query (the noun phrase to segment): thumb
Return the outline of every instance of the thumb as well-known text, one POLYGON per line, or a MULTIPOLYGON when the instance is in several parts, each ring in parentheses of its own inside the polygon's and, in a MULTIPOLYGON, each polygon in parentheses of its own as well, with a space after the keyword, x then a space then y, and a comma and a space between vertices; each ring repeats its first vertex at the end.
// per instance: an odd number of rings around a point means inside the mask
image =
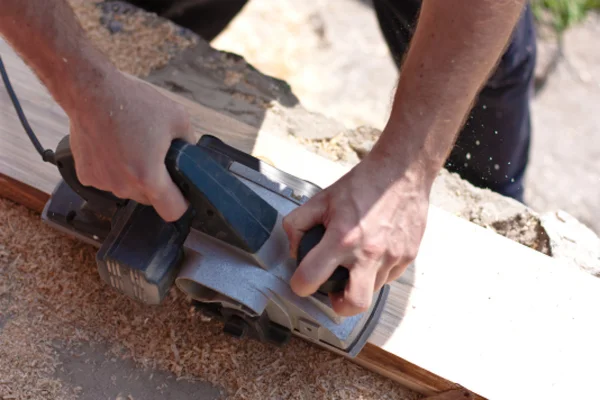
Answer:
POLYGON ((306 231, 323 222, 327 207, 325 199, 324 192, 321 192, 314 197, 288 214, 283 220, 283 227, 287 234, 289 239, 291 256, 296 258, 298 251, 299 243, 306 231))
POLYGON ((155 183, 147 190, 146 196, 159 215, 167 222, 172 222, 177 220, 182 217, 187 210, 188 204, 185 198, 180 190, 171 178, 165 165, 159 168, 155 183))

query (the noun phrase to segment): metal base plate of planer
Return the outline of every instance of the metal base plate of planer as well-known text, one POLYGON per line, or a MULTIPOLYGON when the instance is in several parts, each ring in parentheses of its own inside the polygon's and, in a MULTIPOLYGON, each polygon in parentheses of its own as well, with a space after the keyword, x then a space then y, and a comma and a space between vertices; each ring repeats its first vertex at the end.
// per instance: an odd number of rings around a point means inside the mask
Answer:
MULTIPOLYGON (((389 290, 387 285, 374 295, 370 309, 362 314, 350 317, 340 317, 333 311, 328 295, 319 292, 307 297, 299 297, 290 288, 289 281, 297 266, 297 261, 289 255, 289 243, 281 222, 281 218, 322 190, 316 186, 284 172, 256 158, 228 147, 214 137, 203 137, 199 143, 230 158, 227 170, 276 209, 279 215, 276 225, 266 245, 256 254, 249 254, 207 233, 203 226, 203 215, 196 216, 183 245, 183 256, 176 269, 166 273, 174 275, 169 279, 180 290, 190 297, 198 309, 223 321, 225 332, 238 337, 246 336, 263 341, 280 345, 285 343, 294 335, 332 351, 350 357, 355 357, 363 347, 373 331, 386 304, 389 290)), ((113 216, 98 214, 62 180, 56 187, 42 214, 43 220, 57 229, 102 249, 105 241, 116 234, 115 222, 110 226, 113 216)), ((120 271, 103 275, 103 279, 114 288, 125 293, 120 271)), ((152 238, 137 237, 141 247, 150 249, 152 238)), ((158 295, 149 299, 133 296, 138 300, 156 304, 158 295)), ((129 207, 146 207, 130 202, 129 207)), ((140 282, 132 277, 131 282, 140 282)))

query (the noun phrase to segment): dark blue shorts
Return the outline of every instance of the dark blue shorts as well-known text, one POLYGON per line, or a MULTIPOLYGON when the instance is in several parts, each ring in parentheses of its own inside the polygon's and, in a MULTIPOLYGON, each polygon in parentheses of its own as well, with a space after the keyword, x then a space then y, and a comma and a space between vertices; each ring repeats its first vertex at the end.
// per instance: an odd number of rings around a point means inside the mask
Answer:
MULTIPOLYGON (((528 161, 530 143, 531 127, 529 101, 533 88, 536 51, 534 20, 529 4, 525 9, 515 29, 510 42, 497 67, 483 88, 448 158, 445 166, 449 171, 458 173, 462 177, 477 187, 487 188, 523 202, 524 186, 524 175, 528 161)), ((372 0, 384 36, 396 64, 400 70, 402 60, 413 33, 421 0, 372 0)))

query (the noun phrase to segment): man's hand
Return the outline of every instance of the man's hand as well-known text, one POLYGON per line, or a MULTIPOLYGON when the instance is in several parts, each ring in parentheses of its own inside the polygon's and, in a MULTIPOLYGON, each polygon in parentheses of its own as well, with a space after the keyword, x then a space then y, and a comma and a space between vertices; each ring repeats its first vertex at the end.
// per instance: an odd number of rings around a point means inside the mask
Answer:
POLYGON ((400 277, 416 256, 426 224, 430 183, 416 172, 403 170, 400 162, 387 162, 372 152, 357 166, 335 183, 286 216, 283 225, 291 240, 292 254, 296 256, 298 245, 304 233, 315 225, 322 223, 327 229, 320 243, 311 250, 303 260, 291 280, 292 289, 300 296, 312 295, 340 264, 349 269, 350 278, 345 292, 330 296, 336 313, 347 316, 366 311, 371 304, 373 293, 381 288, 384 284, 400 277))
POLYGON ((187 203, 178 187, 173 182, 165 166, 165 157, 172 140, 176 138, 181 138, 193 143, 195 139, 190 127, 189 117, 184 108, 161 94, 153 88, 143 83, 132 80, 115 71, 108 74, 102 85, 84 101, 67 111, 71 118, 71 136, 70 141, 75 160, 76 172, 82 184, 111 192, 120 198, 131 199, 143 204, 152 205, 163 219, 170 221, 178 219, 186 211, 187 203))
POLYGON ((75 160, 76 173, 82 184, 111 192, 119 197, 154 206, 163 219, 170 221, 177 219, 185 212, 187 205, 180 191, 172 181, 165 165, 165 157, 172 140, 177 137, 194 143, 187 115, 183 108, 146 84, 124 77, 87 38, 69 4, 64 0, 4 0, 0 17, 0 32, 34 71, 69 117, 71 125, 70 143, 75 160))
POLYGON ((423 0, 416 31, 404 62, 390 117, 384 131, 369 155, 349 173, 314 198, 288 215, 283 224, 291 241, 293 257, 303 232, 320 223, 325 224, 326 232, 321 242, 306 255, 291 281, 292 289, 301 296, 311 295, 333 272, 339 264, 350 270, 350 282, 345 292, 332 298, 334 309, 342 315, 354 315, 368 308, 374 290, 399 277, 416 255, 424 232, 431 188, 451 149, 478 92, 495 65, 506 44, 524 6, 525 0, 499 2, 495 0, 452 1, 442 0, 423 0))

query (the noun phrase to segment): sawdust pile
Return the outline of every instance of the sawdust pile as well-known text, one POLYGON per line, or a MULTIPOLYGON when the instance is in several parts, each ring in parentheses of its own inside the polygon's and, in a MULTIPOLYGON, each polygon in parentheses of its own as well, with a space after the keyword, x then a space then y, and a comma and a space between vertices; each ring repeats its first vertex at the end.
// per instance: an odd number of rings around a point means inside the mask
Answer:
POLYGON ((188 31, 164 19, 158 17, 154 14, 145 12, 126 3, 111 1, 68 0, 88 37, 121 71, 141 77, 146 76, 154 69, 165 65, 173 57, 186 48, 196 44, 196 37, 188 31))
POLYGON ((330 138, 314 139, 296 137, 295 140, 309 150, 317 154, 336 162, 340 162, 351 165, 357 164, 361 160, 369 153, 381 134, 381 130, 368 126, 358 126, 357 128, 345 130, 330 138))
POLYGON ((249 340, 240 341, 223 334, 220 322, 208 320, 194 311, 181 293, 174 289, 164 304, 156 308, 140 305, 110 290, 101 281, 96 270, 94 248, 60 234, 40 221, 39 216, 7 200, 0 201, 0 399, 75 399, 76 388, 66 387, 54 374, 60 366, 53 343, 60 342, 70 346, 85 343, 108 343, 113 357, 132 359, 140 366, 173 372, 176 376, 206 381, 222 388, 225 394, 234 399, 254 398, 327 399, 415 399, 417 395, 386 379, 333 354, 295 339, 287 346, 276 348, 249 340))

